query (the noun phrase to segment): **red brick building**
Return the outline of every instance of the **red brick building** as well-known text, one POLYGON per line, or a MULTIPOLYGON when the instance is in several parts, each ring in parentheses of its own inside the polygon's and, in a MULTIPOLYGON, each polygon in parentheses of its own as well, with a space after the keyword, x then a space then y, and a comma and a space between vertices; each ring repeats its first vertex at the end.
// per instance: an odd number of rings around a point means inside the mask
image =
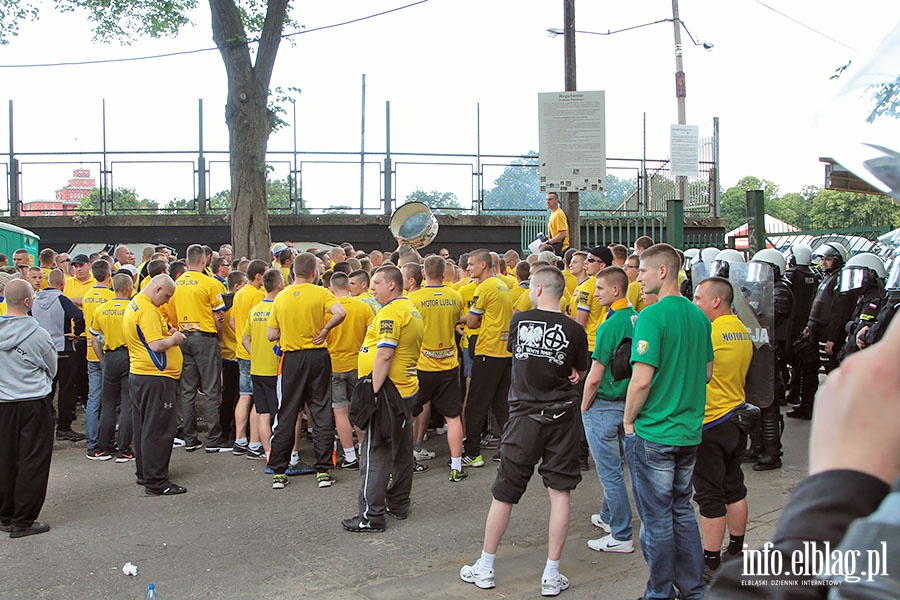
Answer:
POLYGON ((23 214, 28 215, 40 214, 45 215, 74 215, 76 210, 82 199, 88 196, 90 192, 96 185, 96 180, 92 178, 89 169, 80 168, 73 171, 73 176, 68 180, 68 184, 55 192, 56 201, 42 200, 23 203, 23 214))

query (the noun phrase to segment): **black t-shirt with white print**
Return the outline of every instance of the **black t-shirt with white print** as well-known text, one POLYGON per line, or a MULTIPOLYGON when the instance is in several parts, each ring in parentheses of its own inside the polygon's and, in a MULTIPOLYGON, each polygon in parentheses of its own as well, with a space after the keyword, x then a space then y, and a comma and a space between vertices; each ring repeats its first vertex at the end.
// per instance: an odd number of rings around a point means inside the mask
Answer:
POLYGON ((568 381, 573 367, 579 371, 586 371, 590 361, 585 330, 582 326, 567 316, 557 312, 535 309, 515 314, 511 319, 509 333, 508 348, 512 353, 512 366, 509 399, 510 417, 540 411, 544 405, 570 400, 580 403, 577 386, 568 381))

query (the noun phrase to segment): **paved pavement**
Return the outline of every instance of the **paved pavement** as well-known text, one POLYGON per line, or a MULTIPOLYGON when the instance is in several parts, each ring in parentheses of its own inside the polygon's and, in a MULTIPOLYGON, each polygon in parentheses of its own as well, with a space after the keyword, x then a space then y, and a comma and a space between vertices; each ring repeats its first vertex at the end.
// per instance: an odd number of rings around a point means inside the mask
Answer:
MULTIPOLYGON (((174 497, 147 497, 134 482, 133 465, 85 460, 83 444, 57 442, 53 458, 48 497, 40 518, 54 528, 47 534, 15 540, 0 538, 0 598, 66 598, 143 599, 148 583, 155 582, 163 599, 239 599, 307 597, 328 599, 537 598, 546 552, 548 498, 537 476, 516 509, 496 559, 496 589, 483 591, 458 580, 459 567, 478 558, 496 463, 470 470, 470 478, 457 484, 447 481, 445 437, 437 437, 424 444, 438 454, 429 471, 415 476, 410 520, 399 522, 389 519, 386 533, 354 535, 341 529, 340 519, 355 514, 358 472, 336 472, 337 483, 330 489, 318 489, 310 476, 292 478, 286 490, 274 491, 262 463, 226 454, 174 451, 171 468, 173 481, 189 487, 188 494, 174 497), (124 576, 121 568, 129 560, 139 567, 137 577, 124 576)), ((591 471, 573 494, 570 532, 560 568, 573 583, 562 598, 635 598, 642 592, 648 571, 639 550, 630 555, 602 554, 587 549, 586 540, 601 535, 590 523, 590 515, 598 510, 602 492, 596 474, 591 471)), ((785 468, 761 474, 745 468, 750 508, 748 544, 758 546, 770 536, 790 492, 806 471, 809 424, 788 419, 785 435, 785 468)), ((300 453, 310 460, 311 448, 305 442, 300 453)))

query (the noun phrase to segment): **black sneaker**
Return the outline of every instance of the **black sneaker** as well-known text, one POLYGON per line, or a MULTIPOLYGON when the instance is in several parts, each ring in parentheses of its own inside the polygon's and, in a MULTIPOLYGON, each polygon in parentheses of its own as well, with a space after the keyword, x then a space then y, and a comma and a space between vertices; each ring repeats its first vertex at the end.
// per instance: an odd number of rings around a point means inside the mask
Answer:
POLYGON ((266 460, 266 455, 264 449, 261 447, 257 449, 250 448, 248 447, 245 458, 253 460, 266 460))
POLYGON ((429 470, 429 466, 425 464, 414 461, 413 474, 423 473, 429 470))
POLYGON ((203 444, 198 442, 193 442, 195 443, 186 443, 184 446, 185 451, 188 452, 193 452, 202 448, 203 448, 203 444))
POLYGON ((398 512, 393 510, 388 507, 385 508, 386 513, 392 517, 396 520, 401 521, 408 519, 408 513, 402 512, 398 512))
POLYGON ((118 453, 115 459, 115 463, 125 463, 130 462, 135 460, 134 452, 130 449, 126 449, 118 453))
POLYGON ((19 538, 34 535, 45 533, 50 530, 50 525, 35 521, 30 526, 23 528, 14 526, 10 526, 9 538, 19 538))
POLYGON ((481 438, 480 443, 480 447, 490 449, 499 447, 500 443, 500 437, 495 436, 491 433, 485 433, 481 438))
POLYGON ((86 454, 86 459, 94 461, 107 461, 112 459, 112 455, 107 451, 93 450, 89 450, 86 454))
POLYGON ((343 519, 341 523, 345 530, 356 533, 377 532, 384 532, 384 527, 375 526, 368 522, 364 521, 358 516, 354 516, 354 517, 343 519))
POLYGON ((235 443, 232 448, 233 455, 237 456, 246 455, 250 447, 246 444, 241 444, 235 443))
POLYGON ((346 470, 359 470, 359 460, 357 456, 353 461, 349 461, 344 458, 340 464, 340 468, 346 470))
POLYGON ((56 440, 62 440, 76 442, 82 441, 86 439, 84 434, 74 431, 70 429, 66 430, 59 430, 59 428, 56 432, 56 440))
POLYGON ((233 451, 233 446, 225 442, 210 442, 208 440, 204 451, 209 454, 217 453, 221 453, 233 451))
POLYGON ((183 494, 187 492, 187 488, 173 483, 168 486, 168 487, 161 491, 157 491, 148 489, 145 489, 145 494, 149 496, 167 496, 178 495, 183 494))

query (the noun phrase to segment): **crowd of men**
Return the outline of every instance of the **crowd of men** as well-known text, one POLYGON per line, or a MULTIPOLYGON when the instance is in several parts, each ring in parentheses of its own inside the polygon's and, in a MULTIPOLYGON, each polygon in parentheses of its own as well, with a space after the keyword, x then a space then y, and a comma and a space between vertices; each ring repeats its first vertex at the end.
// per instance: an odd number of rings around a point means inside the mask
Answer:
POLYGON ((631 502, 623 473, 629 468, 634 503, 641 521, 641 548, 649 568, 645 598, 700 598, 721 565, 741 555, 748 512, 741 463, 750 460, 761 472, 781 467, 781 405, 792 399, 800 405, 789 416, 810 419, 823 354, 826 372, 854 351, 879 341, 891 315, 882 310, 885 273, 866 257, 850 259, 837 242, 819 248, 824 279, 811 269, 812 252, 797 245, 787 259, 769 249, 752 256, 753 278, 735 279, 741 258, 719 251, 686 252, 641 236, 631 248, 616 244, 583 250, 568 247, 568 225, 553 192, 546 198, 551 214, 549 243, 523 260, 515 249, 502 255, 478 248, 452 261, 446 249, 425 256, 402 242, 395 251, 360 252, 347 242, 329 249, 297 249, 279 242, 265 258, 234 257, 231 247, 189 246, 182 261, 165 246, 143 248, 140 265, 127 246, 92 256, 41 251, 35 268, 21 250, 0 271, 0 364, 18 383, 0 393, 0 438, 28 446, 2 452, 0 526, 14 538, 46 532, 50 527, 36 521, 45 496, 54 422, 57 440, 84 441, 89 461, 135 462, 136 481, 151 496, 181 495, 188 490, 168 477, 171 451, 226 453, 264 462, 274 490, 285 489, 292 476, 314 474, 317 488, 330 488, 339 472, 360 471, 358 510, 341 524, 348 532, 384 532, 387 517, 408 519, 413 479, 436 455, 422 446, 428 428, 447 433, 449 483, 464 482, 468 469, 485 467, 486 449, 498 448, 490 460, 499 464, 480 558, 460 571, 460 578, 481 588, 494 588, 494 559, 514 505, 520 500, 536 465, 550 496, 548 560, 541 578, 541 594, 554 597, 570 585, 558 568, 569 524, 569 498, 592 457, 604 491, 591 523, 603 534, 587 543, 592 550, 613 553, 634 552, 631 502), (747 282, 765 283, 774 303, 774 321, 763 335, 765 306, 744 295, 747 282), (751 393, 748 376, 757 367, 772 384, 751 393), (72 430, 77 404, 85 406, 85 433, 72 430), (301 440, 312 444, 311 463, 300 459, 301 440), (700 506, 699 526, 690 500, 700 506))

